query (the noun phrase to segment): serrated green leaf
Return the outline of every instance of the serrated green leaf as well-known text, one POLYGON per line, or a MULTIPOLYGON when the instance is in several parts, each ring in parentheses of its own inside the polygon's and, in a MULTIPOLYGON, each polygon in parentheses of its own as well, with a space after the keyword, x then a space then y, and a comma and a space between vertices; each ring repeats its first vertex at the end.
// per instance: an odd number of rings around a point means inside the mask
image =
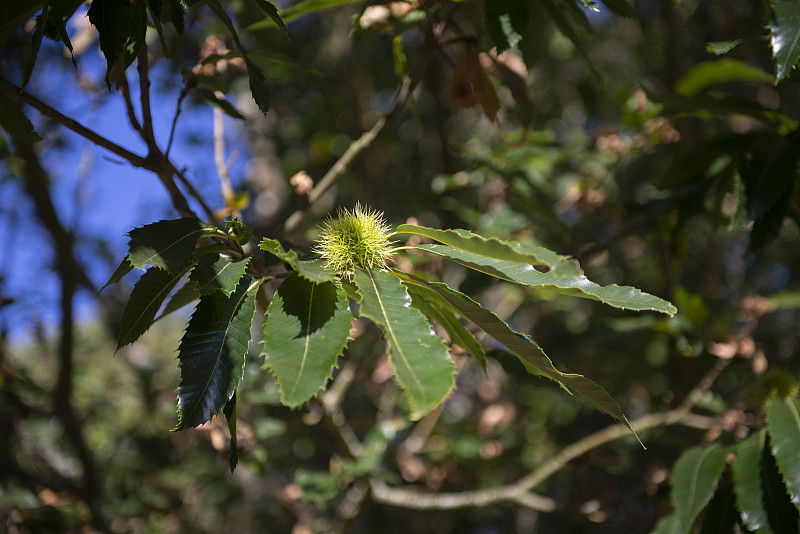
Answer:
POLYGON ((709 501, 715 490, 726 463, 728 449, 715 444, 707 447, 700 446, 689 449, 676 461, 671 478, 672 487, 671 492, 671 501, 684 528, 690 529, 696 517, 709 501))
POLYGON ((472 322, 518 357, 531 374, 543 375, 555 381, 588 400, 599 410, 611 416, 624 424, 636 435, 618 404, 603 388, 593 381, 581 375, 561 372, 557 370, 542 349, 530 337, 521 335, 513 330, 493 313, 463 294, 448 287, 444 284, 427 282, 408 274, 394 270, 395 275, 401 278, 404 282, 414 284, 435 291, 451 304, 464 318, 472 322))
POLYGON ((32 73, 34 65, 36 61, 41 44, 45 28, 47 24, 49 12, 50 13, 49 4, 45 3, 41 13, 37 19, 37 23, 31 38, 31 55, 24 68, 22 82, 22 89, 24 89, 28 82, 32 73))
POLYGON ((106 287, 112 284, 117 283, 127 274, 133 270, 133 266, 129 260, 129 256, 125 256, 119 265, 109 279, 104 285, 98 292, 98 294, 103 291, 106 287))
POLYGON ((278 288, 268 308, 263 330, 263 348, 261 354, 264 358, 264 366, 276 376, 281 392, 281 401, 284 405, 295 407, 302 405, 321 390, 329 379, 346 344, 353 316, 349 309, 347 295, 330 282, 315 284, 293 273, 278 288))
POLYGON ((772 7, 775 18, 770 26, 772 51, 776 66, 776 73, 778 82, 786 78, 795 67, 800 57, 800 4, 788 1, 777 1, 772 3, 772 7))
POLYGON ((635 8, 625 0, 602 0, 606 7, 612 12, 623 17, 634 18, 638 17, 635 8))
POLYGON ((130 31, 125 43, 124 64, 126 70, 136 59, 142 46, 145 42, 146 30, 148 25, 146 4, 142 2, 133 4, 131 8, 130 31))
POLYGON ((432 244, 421 244, 412 248, 430 252, 452 260, 464 266, 507 281, 548 290, 563 294, 596 300, 617 308, 639 311, 650 310, 665 313, 671 316, 678 311, 673 305, 666 301, 632 287, 615 285, 601 286, 591 281, 583 275, 572 277, 558 275, 557 271, 540 272, 531 265, 490 258, 444 245, 432 244))
POLYGON ((193 93, 218 108, 230 117, 245 121, 245 118, 232 103, 224 99, 218 98, 213 91, 205 87, 194 87, 193 93))
MULTIPOLYGON (((283 22, 287 23, 304 15, 331 8, 343 5, 361 2, 362 0, 305 0, 280 10, 279 14, 283 22)), ((249 31, 272 28, 278 27, 273 19, 269 17, 256 23, 252 24, 246 28, 249 31)))
POLYGON ((767 428, 771 438, 772 452, 782 475, 792 503, 800 510, 800 401, 796 399, 774 399, 768 408, 766 418, 767 428))
MULTIPOLYGON (((129 32, 131 17, 131 5, 130 0, 94 0, 89 7, 88 16, 90 21, 96 28, 99 35, 100 47, 106 59, 108 72, 120 56, 125 45, 129 32)), ((108 85, 108 74, 106 80, 108 85)))
POLYGON ((800 515, 797 508, 791 502, 786 485, 775 458, 771 452, 771 438, 768 432, 762 456, 762 488, 764 492, 763 502, 769 519, 770 528, 774 531, 781 534, 798 534, 800 530, 800 515))
POLYGON ((289 34, 282 18, 281 17, 277 8, 273 3, 266 0, 253 0, 261 11, 279 28, 288 40, 289 38, 289 34))
POLYGON ((445 329, 450 337, 451 342, 470 352, 475 358, 485 373, 486 371, 486 354, 480 343, 475 337, 459 320, 455 315, 457 311, 453 306, 436 292, 415 284, 405 283, 407 291, 412 300, 412 306, 418 309, 445 329))
POLYGON ((190 280, 196 283, 197 292, 204 296, 215 291, 221 291, 226 295, 230 295, 236 288, 239 281, 245 273, 250 257, 237 261, 232 261, 228 258, 217 254, 206 254, 200 257, 190 276, 190 280))
POLYGON ((172 273, 181 272, 192 262, 198 240, 209 228, 195 218, 188 217, 175 220, 164 220, 131 230, 129 234, 129 260, 134 267, 144 269, 149 265, 162 268, 172 273))
POLYGON ((266 115, 269 109, 271 101, 271 92, 266 83, 262 69, 249 59, 246 49, 241 42, 233 22, 222 7, 217 0, 208 0, 208 4, 212 10, 228 29, 237 47, 241 53, 247 67, 252 97, 263 114, 266 115))
POLYGON ((397 381, 407 397, 411 410, 410 419, 419 419, 438 405, 448 395, 455 385, 453 364, 444 341, 435 335, 423 314, 418 310, 409 306, 411 300, 405 287, 395 274, 381 270, 366 271, 356 268, 354 280, 361 296, 360 314, 372 320, 383 333, 397 381))
POLYGON ((443 230, 408 224, 402 224, 397 227, 396 233, 405 233, 418 235, 432 239, 461 250, 492 258, 518 263, 547 267, 565 276, 578 276, 583 274, 577 261, 572 258, 560 255, 543 247, 526 247, 515 241, 506 241, 495 238, 487 238, 462 229, 449 229, 443 230))
POLYGON ((180 384, 178 388, 178 423, 174 430, 196 427, 208 421, 222 410, 237 389, 242 378, 245 360, 251 335, 250 330, 255 308, 255 299, 261 280, 245 275, 234 293, 229 298, 218 291, 202 297, 188 325, 179 347, 180 384))
POLYGON ((336 280, 336 276, 335 272, 325 266, 325 261, 320 259, 310 260, 300 260, 297 253, 293 250, 285 250, 279 241, 268 238, 264 238, 259 245, 259 248, 274 255, 288 264, 303 277, 312 282, 317 283, 331 282, 336 280))
POLYGON ((223 412, 227 420, 230 436, 230 444, 229 467, 232 474, 238 464, 238 447, 236 431, 237 415, 237 392, 235 391, 223 409, 223 412))
POLYGON ((53 11, 52 16, 48 18, 48 27, 45 28, 45 35, 54 39, 59 40, 63 43, 70 53, 72 63, 77 72, 77 63, 74 54, 74 50, 66 28, 66 22, 83 2, 83 0, 53 0, 51 6, 53 11))
POLYGON ((763 448, 765 443, 765 433, 763 430, 750 436, 737 445, 736 457, 732 467, 737 503, 742 521, 749 530, 763 534, 772 534, 767 513, 763 503, 764 496, 761 473, 763 448))
POLYGON ((196 283, 190 281, 185 284, 177 291, 173 295, 168 302, 160 316, 155 320, 158 321, 181 308, 197 300, 201 297, 200 293, 196 290, 196 283))
POLYGON ((727 53, 732 50, 743 42, 742 39, 735 39, 737 40, 723 41, 718 41, 710 42, 706 44, 706 50, 710 53, 716 55, 722 55, 727 53))
POLYGON ((20 104, 15 100, 4 92, 0 92, 0 126, 4 130, 12 137, 22 142, 31 143, 41 140, 41 137, 36 133, 30 120, 26 117, 20 104))
POLYGON ((134 342, 151 326, 158 311, 166 298, 186 271, 173 274, 156 267, 147 270, 135 285, 123 312, 120 322, 120 329, 117 350, 124 346, 134 342))
POLYGON ((773 75, 736 59, 728 58, 714 60, 701 62, 695 65, 676 83, 676 92, 681 95, 689 97, 694 95, 712 85, 716 84, 736 81, 741 82, 764 82, 773 83, 773 75))
POLYGON ((484 10, 485 27, 488 34, 497 47, 497 52, 500 53, 518 44, 522 39, 522 34, 528 26, 528 8, 524 3, 511 0, 492 0, 494 1, 485 3, 484 10))

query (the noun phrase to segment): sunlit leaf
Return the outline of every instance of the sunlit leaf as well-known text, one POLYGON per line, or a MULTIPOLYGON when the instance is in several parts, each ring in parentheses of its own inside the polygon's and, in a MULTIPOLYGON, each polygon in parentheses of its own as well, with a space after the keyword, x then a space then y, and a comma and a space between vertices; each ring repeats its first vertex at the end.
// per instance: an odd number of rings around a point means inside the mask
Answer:
POLYGON ((129 250, 128 259, 135 268, 143 269, 150 265, 161 268, 173 273, 182 271, 193 259, 198 239, 210 229, 194 218, 188 217, 175 220, 164 220, 131 230, 128 234, 130 238, 128 246, 129 250))
POLYGON ((774 399, 767 410, 767 428, 771 438, 772 452, 782 475, 792 503, 800 510, 800 399, 774 399))
POLYGON ((777 81, 780 81, 787 77, 797 64, 800 54, 800 4, 788 1, 777 1, 772 3, 772 7, 775 18, 774 22, 770 25, 772 50, 776 66, 777 81))
POLYGON ((572 277, 560 276, 556 271, 540 272, 532 265, 491 258, 454 248, 447 245, 429 244, 422 244, 413 247, 448 258, 464 266, 501 279, 529 286, 539 287, 559 293, 596 300, 617 308, 640 311, 651 310, 673 315, 677 312, 676 308, 668 302, 632 287, 615 285, 601 286, 589 280, 583 275, 572 277))
POLYGON ((459 320, 456 316, 457 310, 446 300, 434 291, 422 286, 406 283, 406 287, 412 300, 412 306, 418 309, 445 329, 450 337, 451 342, 470 352, 486 372, 486 354, 480 343, 475 337, 459 320))
POLYGON ((682 454, 675 464, 671 478, 671 500, 682 525, 686 529, 691 527, 696 517, 709 501, 715 490, 726 463, 728 449, 715 444, 708 446, 700 446, 692 448, 682 454))
POLYGON ((691 68, 688 73, 678 80, 675 90, 679 95, 692 96, 712 85, 716 84, 736 81, 741 82, 774 82, 773 75, 735 59, 726 58, 698 63, 691 68))
POLYGON ((159 268, 153 267, 143 274, 134 287, 122 315, 120 322, 120 329, 117 350, 122 347, 135 341, 151 326, 158 311, 169 294, 186 271, 173 274, 159 268))
POLYGON ((541 348, 529 337, 521 335, 513 330, 493 313, 463 294, 448 287, 444 284, 427 282, 399 271, 393 272, 405 282, 435 291, 454 307, 462 317, 472 322, 518 357, 523 364, 531 373, 548 377, 588 400, 599 410, 615 418, 633 430, 624 414, 617 403, 601 386, 589 379, 577 374, 563 373, 557 370, 541 348))
POLYGON ((706 48, 707 51, 715 55, 722 55, 732 50, 743 42, 742 39, 735 39, 737 40, 725 41, 719 41, 711 42, 707 43, 706 48))
POLYGON ((190 280, 196 282, 196 289, 202 296, 218 290, 229 296, 236 288, 239 281, 245 273, 249 258, 237 261, 233 261, 217 254, 207 254, 200 257, 190 276, 190 280))
POLYGON ((455 385, 454 378, 454 367, 445 344, 442 339, 435 335, 423 314, 418 310, 409 306, 411 300, 405 287, 395 274, 380 270, 366 271, 356 268, 354 280, 361 296, 360 314, 370 319, 378 326, 386 341, 391 363, 398 383, 403 390, 409 402, 412 420, 418 419, 433 409, 448 395, 455 385))
POLYGON ((736 457, 732 467, 737 503, 742 521, 748 529, 764 534, 772 534, 767 513, 763 503, 764 496, 761 470, 762 468, 762 458, 766 435, 763 430, 750 436, 737 445, 736 457))
POLYGON ((285 250, 279 241, 268 238, 264 238, 258 247, 272 254, 287 263, 303 277, 312 282, 319 283, 333 281, 336 279, 335 272, 325 266, 325 261, 320 259, 308 260, 300 260, 297 253, 293 250, 285 250))
POLYGON ((255 308, 255 297, 261 281, 245 275, 234 293, 229 297, 218 291, 202 297, 189 322, 179 347, 180 384, 178 388, 178 423, 175 430, 196 427, 208 421, 222 410, 238 387, 243 375, 244 363, 251 337, 250 330, 255 308))
POLYGON ((320 391, 332 375, 333 370, 346 344, 352 318, 346 294, 330 282, 315 284, 293 272, 278 288, 267 310, 267 316, 263 329, 263 346, 261 354, 264 358, 264 365, 276 376, 281 392, 281 403, 293 407, 300 406, 320 391))

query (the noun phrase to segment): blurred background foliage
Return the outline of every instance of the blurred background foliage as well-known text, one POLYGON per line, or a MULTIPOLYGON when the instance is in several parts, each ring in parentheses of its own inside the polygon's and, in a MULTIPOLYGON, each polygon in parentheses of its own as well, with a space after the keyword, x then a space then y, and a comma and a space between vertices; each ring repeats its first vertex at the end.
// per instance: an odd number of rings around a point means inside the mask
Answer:
MULTIPOLYGON (((227 467, 228 429, 219 418, 197 430, 172 433, 177 373, 173 350, 184 326, 180 318, 163 321, 139 342, 112 357, 125 286, 93 298, 123 248, 112 222, 89 217, 97 201, 111 208, 137 202, 129 196, 98 193, 96 170, 69 176, 58 167, 92 151, 47 119, 33 121, 46 142, 27 152, 5 138, 1 139, 4 237, 0 267, 0 422, 0 528, 9 532, 442 532, 649 532, 670 509, 668 476, 679 453, 698 443, 735 443, 763 424, 758 384, 767 369, 797 375, 798 215, 795 198, 796 159, 777 160, 781 150, 793 150, 800 102, 796 75, 776 84, 738 69, 731 79, 694 70, 702 62, 719 61, 707 44, 741 40, 727 55, 767 75, 775 70, 769 44, 770 3, 745 0, 637 0, 626 18, 599 4, 596 12, 574 2, 524 2, 530 14, 522 41, 502 56, 487 54, 497 43, 484 26, 490 2, 422 2, 424 11, 394 17, 353 1, 286 20, 290 39, 269 25, 253 3, 226 1, 254 61, 263 67, 274 98, 266 118, 256 108, 227 30, 202 4, 188 11, 183 36, 165 26, 168 61, 154 31, 147 33, 155 104, 161 112, 162 144, 185 79, 223 93, 247 121, 224 120, 230 178, 239 204, 226 203, 210 153, 214 136, 206 102, 187 97, 175 146, 199 191, 223 216, 237 209, 257 234, 307 244, 327 211, 359 202, 383 211, 393 225, 413 219, 426 226, 460 229, 546 247, 577 258, 592 281, 633 285, 674 302, 680 313, 671 319, 610 309, 588 301, 544 295, 409 253, 399 265, 431 273, 488 306, 517 330, 532 335, 561 369, 586 374, 611 392, 631 418, 676 407, 722 357, 731 361, 697 405, 716 422, 706 430, 674 426, 643 432, 644 451, 631 435, 593 450, 561 469, 537 491, 555 500, 557 510, 545 513, 512 503, 445 511, 414 511, 373 501, 363 480, 365 474, 435 492, 487 488, 515 481, 571 443, 612 423, 609 418, 526 371, 489 339, 489 380, 468 356, 455 351, 459 386, 442 408, 414 426, 394 410, 401 400, 382 355, 383 343, 374 327, 359 321, 342 372, 353 376, 340 408, 371 453, 359 462, 348 460, 317 400, 297 411, 280 406, 277 388, 252 347, 237 414, 240 465, 232 476, 227 467), (76 260, 91 281, 75 290, 84 307, 70 341, 75 361, 66 372, 61 366, 63 312, 47 311, 58 306, 58 237, 32 191, 22 184, 21 162, 39 161, 45 176, 37 192, 55 200, 54 215, 74 222, 68 230, 76 260), (351 143, 394 108, 398 87, 424 69, 412 99, 289 236, 282 232, 288 216, 307 204, 297 172, 320 178, 351 143), (500 111, 491 122, 485 107, 456 108, 449 85, 461 53, 475 49, 496 91, 500 111), (782 190, 763 192, 757 174, 768 167, 791 170, 782 190), (71 380, 72 429, 58 416, 64 379, 71 380), (30 274, 19 284, 19 249, 37 249, 40 257, 21 260, 30 274), (777 197, 786 204, 779 214, 765 215, 777 197), (432 35, 444 19, 450 22, 445 35, 432 35), (211 52, 228 58, 201 64, 211 52)), ((78 77, 60 47, 45 40, 27 90, 63 110, 124 115, 124 110, 107 108, 103 66, 83 5, 69 28, 78 61, 78 77)), ((32 23, 6 35, 0 70, 6 79, 19 80, 30 53, 32 23)), ((166 195, 155 194, 121 230, 173 215, 166 195)))

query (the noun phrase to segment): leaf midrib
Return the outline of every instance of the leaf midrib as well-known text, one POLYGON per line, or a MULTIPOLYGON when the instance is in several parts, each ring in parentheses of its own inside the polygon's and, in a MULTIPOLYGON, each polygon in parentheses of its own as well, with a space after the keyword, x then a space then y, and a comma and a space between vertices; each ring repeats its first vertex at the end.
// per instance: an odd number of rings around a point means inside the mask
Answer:
POLYGON ((203 229, 193 230, 189 235, 188 233, 177 240, 173 242, 164 248, 156 252, 144 260, 143 265, 156 265, 152 262, 153 258, 162 256, 166 252, 172 248, 176 246, 184 240, 191 237, 196 234, 202 234, 203 229))
POLYGON ((387 314, 385 308, 372 272, 370 271, 366 271, 372 284, 387 329, 391 338, 393 345, 399 353, 404 364, 408 370, 415 383, 418 387, 422 387, 422 382, 416 374, 406 358, 405 354, 397 340, 387 314))
POLYGON ((308 355, 311 335, 310 334, 311 320, 312 306, 316 284, 311 284, 311 291, 309 297, 308 314, 307 312, 305 343, 304 350, 296 380, 294 381, 291 392, 289 396, 293 396, 297 388, 301 381, 308 355))

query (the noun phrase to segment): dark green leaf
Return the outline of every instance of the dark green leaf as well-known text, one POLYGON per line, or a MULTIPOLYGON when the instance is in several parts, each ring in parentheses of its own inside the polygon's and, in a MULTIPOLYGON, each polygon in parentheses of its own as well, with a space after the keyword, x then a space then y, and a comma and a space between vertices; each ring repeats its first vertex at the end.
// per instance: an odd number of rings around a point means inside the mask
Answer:
POLYGON ((127 69, 136 59, 142 46, 145 42, 146 30, 148 25, 146 5, 142 2, 133 4, 131 10, 130 31, 125 44, 125 52, 124 67, 127 69))
POLYGON ((193 260, 197 242, 203 234, 211 229, 195 218, 189 217, 175 220, 164 220, 131 230, 129 234, 129 260, 134 267, 144 269, 149 265, 162 268, 172 273, 182 272, 193 260))
POLYGON ((450 337, 451 342, 470 352, 478 362, 484 371, 486 371, 486 355, 480 343, 475 337, 459 320, 455 315, 456 309, 446 300, 436 292, 424 287, 409 283, 405 283, 407 290, 412 300, 412 306, 418 309, 445 329, 450 337))
POLYGON ((149 7, 154 18, 160 20, 162 19, 164 6, 162 2, 167 1, 168 3, 169 0, 146 0, 149 7))
POLYGON ((762 456, 762 486, 764 493, 763 503, 766 509, 770 527, 775 532, 781 534, 798 534, 800 530, 798 521, 800 517, 797 509, 790 500, 786 485, 775 458, 771 452, 772 447, 771 438, 768 433, 762 456))
POLYGON ((245 273, 250 257, 237 261, 233 261, 217 254, 208 254, 201 256, 189 279, 197 283, 196 289, 203 296, 215 291, 220 291, 229 296, 236 288, 239 281, 245 273))
POLYGON ((238 464, 238 448, 236 431, 237 415, 237 392, 235 391, 223 409, 223 412, 227 420, 230 436, 230 444, 229 467, 232 474, 238 464))
POLYGON ((776 66, 777 81, 781 81, 788 76, 795 67, 800 57, 800 4, 788 1, 777 1, 771 4, 775 17, 774 22, 770 25, 772 50, 776 66))
POLYGON ((95 0, 91 3, 88 13, 89 20, 96 28, 99 35, 100 47, 107 61, 107 70, 109 70, 120 57, 128 37, 131 20, 131 5, 130 0, 95 0))
POLYGON ((208 421, 222 410, 238 387, 243 375, 244 363, 251 337, 250 330, 255 308, 255 298, 261 281, 245 275, 234 293, 228 298, 219 291, 202 297, 188 325, 179 347, 181 378, 178 390, 178 423, 175 430, 196 427, 208 421))
MULTIPOLYGON (((280 16, 283 22, 287 23, 301 16, 323 10, 343 5, 362 2, 364 0, 304 0, 279 11, 280 16)), ((276 23, 273 19, 268 17, 268 18, 253 24, 245 28, 249 31, 272 28, 278 27, 276 23)))
POLYGON ((48 25, 45 29, 45 35, 53 39, 62 41, 70 53, 73 65, 77 71, 77 63, 74 54, 74 50, 66 28, 66 21, 72 16, 79 6, 83 4, 83 0, 52 0, 50 3, 53 12, 48 19, 48 25))
POLYGON ((31 54, 23 72, 22 85, 22 89, 24 89, 28 82, 32 73, 34 65, 36 61, 41 44, 44 31, 47 24, 49 12, 50 14, 49 4, 45 4, 37 20, 36 26, 32 35, 31 42, 31 54))
POLYGON ((163 19, 171 21, 176 30, 179 35, 183 34, 185 27, 184 19, 185 17, 185 13, 180 1, 181 0, 165 0, 162 10, 164 14, 163 19))
POLYGON ((16 0, 12 1, 4 1, 0 2, 0 47, 5 45, 8 40, 17 30, 21 26, 25 23, 38 11, 46 4, 45 0, 16 0))
POLYGON ((797 164, 800 157, 800 139, 794 139, 786 144, 766 168, 756 169, 750 173, 743 173, 742 177, 746 187, 748 215, 753 219, 759 219, 782 198, 787 197, 797 178, 797 164))
POLYGON ((411 408, 410 419, 419 419, 438 405, 448 395, 455 385, 453 364, 443 340, 434 334, 429 324, 420 311, 409 306, 411 300, 405 287, 395 274, 380 270, 367 271, 356 269, 354 280, 361 296, 360 313, 374 322, 382 332, 386 341, 391 363, 398 383, 403 389, 411 408))
POLYGON ((526 368, 533 374, 546 376, 587 399, 599 410, 615 418, 633 430, 624 414, 614 399, 598 384, 578 374, 564 373, 558 371, 540 347, 528 337, 515 332, 504 322, 495 315, 465 295, 440 283, 430 283, 399 271, 393 272, 405 282, 435 291, 451 304, 463 317, 476 325, 517 356, 526 368))
POLYGON ((730 476, 724 473, 718 484, 718 488, 715 492, 709 503, 703 518, 700 534, 730 534, 737 532, 736 528, 739 522, 739 515, 735 505, 735 498, 733 489, 733 485, 730 480, 730 476))
POLYGON ((261 68, 249 59, 245 59, 248 71, 250 82, 250 86, 252 97, 263 114, 266 115, 271 105, 271 91, 266 82, 263 71, 261 68))
POLYGON ((200 293, 197 291, 195 283, 190 281, 185 284, 177 291, 173 295, 168 302, 163 311, 156 321, 160 320, 168 315, 189 304, 197 300, 201 297, 200 293))
POLYGON ((134 287, 122 315, 120 322, 120 329, 117 350, 126 345, 134 342, 151 326, 158 311, 166 298, 186 271, 173 274, 159 268, 150 268, 139 280, 134 287))
POLYGON ((792 503, 800 510, 800 399, 774 399, 767 410, 767 428, 771 438, 772 452, 782 475, 792 503))
POLYGON ((248 57, 246 49, 241 42, 232 20, 227 14, 217 0, 209 0, 208 3, 212 10, 228 29, 237 47, 241 53, 247 67, 250 83, 250 87, 253 98, 260 110, 266 115, 269 109, 271 100, 271 92, 266 83, 262 69, 252 61, 248 57))
POLYGON ((623 17, 636 18, 637 14, 633 6, 625 0, 602 0, 603 2, 610 11, 618 15, 623 17))
POLYGON ((737 503, 743 523, 749 530, 763 534, 772 534, 767 513, 763 503, 764 495, 762 483, 762 460, 766 434, 763 430, 749 436, 737 446, 735 460, 732 467, 737 503))
POLYGON ((241 120, 245 120, 245 117, 237 110, 235 106, 228 101, 217 97, 213 91, 205 87, 195 87, 193 90, 194 93, 221 110, 229 116, 241 120))
POLYGON ((676 92, 681 95, 689 97, 694 95, 712 85, 716 84, 736 81, 741 82, 773 82, 773 76, 762 70, 730 57, 716 60, 702 62, 693 66, 676 84, 676 92))
POLYGON ((696 517, 709 501, 715 490, 726 463, 728 449, 715 444, 705 447, 701 446, 692 448, 682 454, 675 464, 671 478, 672 487, 671 494, 671 500, 682 525, 685 529, 690 529, 696 517))
POLYGON ((282 30, 287 39, 289 39, 289 34, 276 6, 271 2, 267 0, 253 0, 261 11, 282 30))
POLYGON ((505 280, 529 286, 539 287, 559 293, 596 300, 614 307, 639 311, 651 310, 673 315, 677 312, 676 308, 668 302, 632 287, 615 285, 601 286, 590 281, 583 275, 572 277, 560 276, 557 271, 540 272, 531 265, 491 258, 457 249, 446 245, 423 244, 413 247, 445 257, 474 270, 505 280))
POLYGON ((0 126, 12 137, 20 142, 31 143, 42 140, 35 131, 31 122, 25 115, 21 106, 18 102, 4 92, 0 92, 0 126))
POLYGON ((98 292, 98 295, 106 287, 112 284, 117 283, 127 274, 133 270, 133 266, 130 262, 127 255, 122 261, 106 283, 104 285, 98 292))
POLYGON ((300 406, 320 391, 327 383, 346 344, 353 316, 349 310, 347 296, 331 282, 315 284, 293 273, 278 288, 268 308, 263 330, 263 348, 261 354, 265 360, 264 366, 274 374, 280 387, 282 404, 293 407, 300 406))

